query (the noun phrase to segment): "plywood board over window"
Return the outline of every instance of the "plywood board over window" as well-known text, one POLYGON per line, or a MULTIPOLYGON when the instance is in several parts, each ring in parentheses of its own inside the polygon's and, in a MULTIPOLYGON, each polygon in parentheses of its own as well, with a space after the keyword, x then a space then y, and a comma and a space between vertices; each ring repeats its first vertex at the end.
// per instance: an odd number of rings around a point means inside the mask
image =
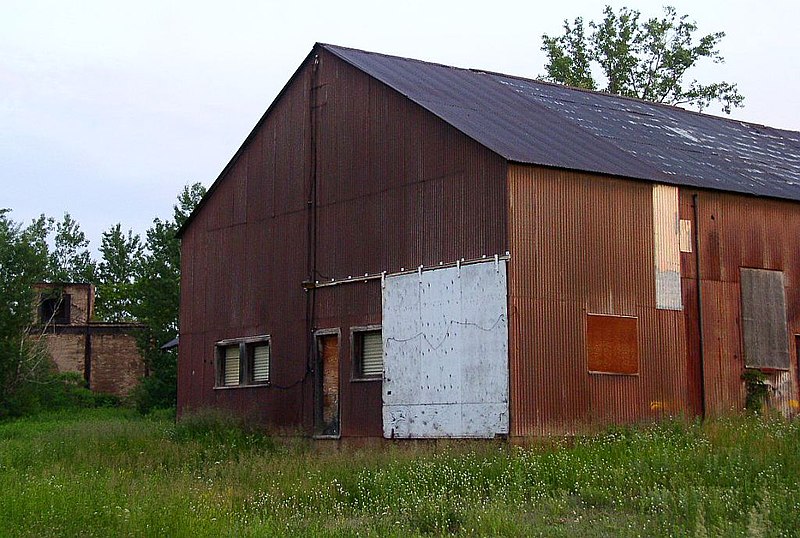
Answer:
POLYGON ((747 367, 771 369, 788 370, 790 365, 789 350, 789 339, 786 312, 786 305, 783 272, 763 269, 740 268, 742 319, 742 327, 745 363, 747 367))
POLYGON ((637 318, 631 317, 595 314, 588 314, 586 322, 586 334, 588 367, 589 373, 610 374, 625 374, 629 375, 638 374, 639 370, 638 338, 637 333, 637 318))

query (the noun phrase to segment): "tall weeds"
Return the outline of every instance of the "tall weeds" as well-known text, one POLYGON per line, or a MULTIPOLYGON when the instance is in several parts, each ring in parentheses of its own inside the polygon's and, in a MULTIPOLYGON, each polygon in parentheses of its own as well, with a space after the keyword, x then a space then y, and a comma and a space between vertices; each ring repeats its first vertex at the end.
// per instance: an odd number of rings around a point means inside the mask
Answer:
POLYGON ((564 446, 551 442, 526 448, 494 443, 464 442, 425 445, 394 443, 378 448, 332 450, 305 441, 276 439, 225 416, 205 415, 177 425, 165 419, 144 419, 123 410, 91 410, 0 424, 0 529, 13 536, 257 536, 272 535, 367 536, 464 535, 520 536, 794 536, 800 526, 800 424, 769 417, 735 417, 700 423, 670 422, 642 428, 613 428, 598 436, 578 439, 564 446))

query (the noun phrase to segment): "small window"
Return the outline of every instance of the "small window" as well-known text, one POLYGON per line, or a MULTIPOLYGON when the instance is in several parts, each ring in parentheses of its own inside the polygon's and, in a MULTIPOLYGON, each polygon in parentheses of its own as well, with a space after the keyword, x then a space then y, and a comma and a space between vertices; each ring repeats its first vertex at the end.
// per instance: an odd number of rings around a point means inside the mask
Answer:
POLYGON ((353 334, 354 356, 354 378, 361 379, 382 379, 383 373, 383 354, 382 333, 380 329, 375 330, 354 330, 353 334))
POLYGON ((240 369, 239 348, 238 344, 225 347, 224 352, 224 360, 223 385, 228 386, 234 386, 239 385, 240 379, 240 369))
POLYGON ((588 314, 587 319, 587 345, 588 369, 590 373, 621 374, 633 375, 639 373, 637 326, 637 318, 619 316, 588 314))
POLYGON ((69 324, 70 320, 70 310, 71 296, 68 294, 60 294, 56 296, 43 296, 41 300, 40 313, 40 322, 43 324, 69 324))
POLYGON ((269 365, 270 355, 268 342, 248 345, 248 355, 251 361, 252 366, 250 369, 252 383, 256 384, 269 383, 269 365))
POLYGON ((217 378, 217 387, 228 387, 258 385, 268 384, 270 379, 270 344, 268 336, 224 340, 216 344, 217 378))

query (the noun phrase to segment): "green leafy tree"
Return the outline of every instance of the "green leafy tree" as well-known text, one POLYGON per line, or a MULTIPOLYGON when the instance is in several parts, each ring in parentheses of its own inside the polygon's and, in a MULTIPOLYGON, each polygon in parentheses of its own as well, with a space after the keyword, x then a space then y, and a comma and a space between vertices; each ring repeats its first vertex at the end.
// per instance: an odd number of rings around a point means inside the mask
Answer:
POLYGON ((124 234, 119 223, 102 234, 100 249, 101 259, 97 266, 95 315, 99 320, 114 322, 130 321, 134 319, 136 307, 135 286, 141 268, 143 253, 143 247, 139 235, 129 230, 124 234))
POLYGON ((49 280, 56 282, 92 282, 95 277, 96 267, 88 248, 89 242, 79 225, 69 213, 65 213, 62 221, 55 223, 54 230, 53 249, 49 256, 49 280))
POLYGON ((730 113, 732 107, 742 107, 744 97, 738 93, 737 85, 722 81, 703 85, 694 79, 687 82, 687 72, 703 58, 721 64, 724 60, 717 47, 725 32, 716 32, 696 38, 697 25, 685 15, 679 16, 674 7, 664 6, 664 17, 640 20, 641 12, 622 7, 616 14, 610 6, 605 6, 603 21, 589 22, 587 31, 582 17, 577 17, 571 25, 568 19, 564 21, 564 34, 554 37, 544 34, 542 49, 547 55, 545 80, 593 90, 601 87, 594 74, 601 71, 604 79, 603 91, 620 95, 673 105, 686 104, 702 110, 714 102, 720 102, 723 112, 730 113))
POLYGON ((177 359, 175 351, 162 351, 161 346, 178 335, 178 315, 180 295, 180 241, 175 235, 207 190, 199 183, 184 187, 174 207, 172 220, 166 221, 156 218, 146 234, 145 251, 135 291, 136 299, 136 318, 146 326, 139 339, 139 346, 145 357, 150 375, 144 379, 136 394, 137 404, 140 410, 147 411, 155 407, 173 407, 176 402, 177 374, 177 359))
POLYGON ((28 332, 35 319, 36 301, 33 285, 46 276, 47 260, 47 236, 51 222, 43 215, 24 228, 8 217, 8 210, 2 209, 0 213, 0 308, 0 416, 22 414, 26 409, 25 396, 31 394, 30 386, 43 381, 50 372, 51 363, 47 355, 35 339, 28 338, 28 332))

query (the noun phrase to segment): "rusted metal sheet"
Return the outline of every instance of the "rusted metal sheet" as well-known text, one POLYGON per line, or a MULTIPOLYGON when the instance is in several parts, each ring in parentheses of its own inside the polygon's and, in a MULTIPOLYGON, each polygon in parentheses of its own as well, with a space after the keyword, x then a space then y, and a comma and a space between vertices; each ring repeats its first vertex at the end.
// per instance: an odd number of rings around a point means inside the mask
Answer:
POLYGON ((587 368, 590 373, 611 374, 639 374, 639 362, 637 317, 628 316, 612 316, 587 313, 586 320, 587 368))
MULTIPOLYGON (((800 222, 796 203, 747 198, 731 194, 681 190, 681 219, 691 219, 699 235, 701 272, 702 320, 698 320, 696 253, 682 253, 688 379, 691 400, 696 410, 704 402, 708 416, 722 414, 743 408, 745 393, 741 375, 745 367, 741 285, 740 275, 744 268, 783 271, 788 334, 783 346, 790 356, 794 357, 796 346, 790 335, 800 333, 800 320, 798 316, 798 266, 795 253, 800 249, 800 222), (692 196, 697 195, 698 221, 693 220, 692 196), (699 328, 701 323, 703 327, 702 355, 699 328)), ((773 404, 786 413, 796 413, 791 404, 797 397, 797 361, 789 360, 790 373, 767 372, 776 387, 773 404)))
POLYGON ((509 235, 511 258, 509 263, 510 345, 512 435, 531 435, 580 431, 587 426, 614 421, 649 420, 687 410, 685 340, 681 311, 656 309, 653 234, 653 193, 649 184, 527 166, 512 166, 509 170, 509 235), (590 375, 587 352, 586 316, 591 313, 636 317, 639 337, 639 376, 590 375))
POLYGON ((387 438, 422 438, 455 437, 490 438, 508 433, 508 344, 506 262, 497 260, 386 277, 383 295, 384 381, 383 392, 383 435, 387 438))
MULTIPOLYGON (((789 335, 800 334, 800 222, 796 203, 722 193, 720 188, 797 199, 793 163, 780 178, 768 177, 786 159, 773 149, 795 147, 797 135, 621 99, 520 80, 321 46, 315 48, 241 147, 182 231, 183 249, 179 407, 183 411, 209 405, 227 406, 275 427, 313 429, 314 380, 313 331, 324 326, 340 330, 341 430, 343 436, 378 436, 382 434, 380 382, 352 382, 350 327, 381 324, 379 280, 315 289, 314 282, 434 265, 511 251, 508 280, 511 434, 522 435, 568 431, 611 420, 647 420, 675 412, 714 413, 741 406, 743 400, 739 268, 744 267, 784 271, 789 335), (693 241, 679 245, 682 310, 658 310, 653 184, 562 170, 583 167, 594 171, 602 160, 603 171, 680 185, 679 216, 693 241), (587 367, 586 313, 637 317, 640 336, 639 376, 590 376, 587 367), (215 390, 213 347, 215 341, 270 333, 272 360, 271 386, 215 390), (730 174, 729 150, 699 139, 695 130, 723 129, 718 141, 753 159, 754 177, 730 174), (494 150, 511 159, 540 161, 561 169, 510 164, 494 150), (430 85, 463 79, 465 83, 433 92, 430 85), (498 86, 482 93, 473 91, 478 78, 498 86), (520 123, 519 109, 536 115, 538 123, 520 123), (450 106, 469 98, 487 107, 450 106), (571 121, 586 114, 588 131, 571 121), (754 147, 767 144, 762 156, 752 154, 754 147), (697 219, 691 201, 698 195, 697 219), (696 191, 686 185, 714 188, 696 191)), ((797 360, 776 382, 776 405, 788 410, 797 398, 797 360)), ((797 343, 787 344, 794 358, 797 343)))
POLYGON ((681 322, 686 341, 685 380, 687 395, 687 406, 692 415, 702 416, 704 409, 705 401, 703 372, 701 363, 699 327, 698 322, 697 283, 694 278, 682 278, 683 301, 684 307, 683 314, 684 318, 681 322))
POLYGON ((741 349, 740 315, 738 285, 731 283, 709 280, 703 280, 703 317, 702 322, 704 329, 704 376, 706 409, 709 416, 728 413, 733 410, 742 409, 744 400, 744 386, 740 378, 744 365, 741 349))
POLYGON ((506 252, 505 161, 381 83, 320 48, 310 55, 238 151, 182 233, 183 253, 179 405, 182 411, 212 405, 231 408, 277 428, 313 430, 314 398, 313 329, 334 328, 340 330, 340 420, 342 436, 381 436, 381 381, 352 381, 350 327, 381 324, 380 281, 304 291, 302 283, 375 273, 506 252), (215 341, 269 333, 271 346, 270 386, 214 390, 213 346, 215 341), (314 55, 319 54, 319 65, 314 73, 314 55))

